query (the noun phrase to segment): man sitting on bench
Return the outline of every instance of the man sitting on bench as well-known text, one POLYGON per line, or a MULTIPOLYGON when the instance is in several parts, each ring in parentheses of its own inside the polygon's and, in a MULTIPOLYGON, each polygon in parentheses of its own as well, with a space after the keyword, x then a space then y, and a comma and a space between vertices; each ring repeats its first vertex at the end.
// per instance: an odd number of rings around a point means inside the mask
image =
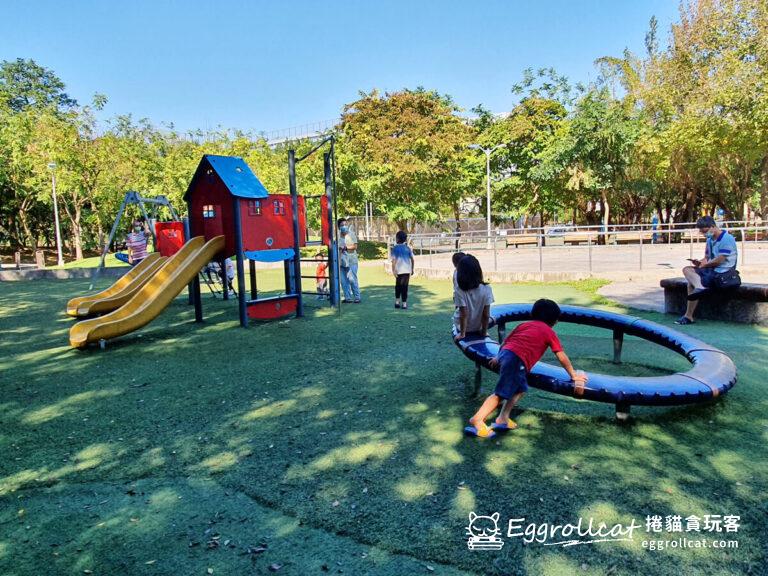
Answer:
POLYGON ((734 274, 738 257, 736 239, 726 231, 719 229, 714 219, 710 215, 698 219, 696 226, 700 233, 704 234, 707 238, 706 243, 705 257, 701 260, 688 260, 694 265, 683 268, 683 273, 688 283, 688 298, 686 313, 674 322, 680 325, 686 325, 694 323, 694 313, 700 298, 714 289, 722 288, 734 274))

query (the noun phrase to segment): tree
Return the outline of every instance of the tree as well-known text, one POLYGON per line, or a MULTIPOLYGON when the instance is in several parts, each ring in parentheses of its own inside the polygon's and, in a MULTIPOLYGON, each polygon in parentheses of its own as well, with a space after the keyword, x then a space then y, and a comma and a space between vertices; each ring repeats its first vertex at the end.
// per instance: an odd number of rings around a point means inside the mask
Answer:
POLYGON ((520 215, 534 213, 554 213, 563 204, 564 174, 565 167, 558 162, 559 156, 552 153, 554 148, 563 136, 563 129, 567 114, 565 107, 558 100, 531 95, 523 99, 508 116, 497 122, 482 134, 481 141, 484 146, 493 146, 502 143, 507 145, 496 153, 492 171, 509 176, 495 185, 495 205, 505 211, 520 215))
POLYGON ((753 195, 758 177, 762 182, 759 207, 764 217, 768 210, 768 134, 765 127, 768 116, 768 6, 760 0, 698 0, 682 5, 680 22, 672 26, 672 38, 669 48, 647 62, 645 83, 638 89, 638 95, 662 136, 660 150, 666 154, 667 171, 664 184, 677 191, 680 205, 679 218, 691 219, 704 204, 721 206, 730 214, 741 217, 743 202, 753 195))
POLYGON ((529 69, 525 70, 522 79, 512 87, 512 93, 523 97, 507 116, 493 123, 481 134, 481 141, 489 147, 501 143, 507 144, 495 156, 493 171, 507 176, 495 185, 496 206, 518 215, 539 214, 543 222, 545 214, 553 214, 564 208, 575 208, 578 198, 568 190, 568 183, 574 178, 570 172, 572 140, 569 129, 569 116, 575 100, 585 89, 579 84, 573 86, 565 76, 559 75, 553 68, 543 68, 536 71, 529 69))
POLYGON ((36 142, 37 130, 41 116, 45 114, 63 115, 77 103, 64 92, 65 85, 53 72, 38 65, 32 60, 18 59, 0 62, 0 217, 0 234, 18 247, 26 246, 37 247, 41 232, 47 228, 39 224, 51 214, 40 205, 42 189, 50 187, 49 175, 44 172, 48 160, 37 158, 32 152, 36 142))
POLYGON ((65 91, 65 84, 51 71, 38 65, 34 60, 18 58, 14 61, 1 61, 0 66, 0 102, 4 103, 12 112, 20 112, 31 107, 38 110, 50 108, 60 112, 69 110, 77 105, 76 101, 68 96, 65 91))
POLYGON ((8 240, 17 247, 37 247, 38 236, 33 231, 34 225, 31 219, 31 212, 39 201, 39 191, 45 182, 37 165, 39 160, 30 154, 30 147, 34 144, 38 113, 32 109, 17 113, 0 113, 0 190, 2 222, 0 227, 8 240))
POLYGON ((472 159, 467 148, 472 136, 472 129, 456 115, 457 109, 450 99, 435 92, 419 89, 383 94, 374 91, 345 106, 342 118, 339 161, 345 197, 356 202, 372 201, 403 229, 417 221, 435 221, 443 210, 457 211, 463 195, 478 185, 467 176, 477 173, 466 168, 477 161, 472 159))
POLYGON ((606 229, 610 222, 611 206, 614 197, 623 193, 628 182, 628 173, 635 145, 640 135, 641 121, 622 103, 612 98, 607 89, 599 89, 593 88, 577 102, 570 128, 572 148, 569 152, 573 162, 582 166, 591 176, 592 189, 599 193, 603 225, 606 229))
MULTIPOLYGON (((50 111, 41 114, 36 127, 35 147, 31 150, 37 157, 36 168, 38 173, 45 169, 47 162, 55 161, 58 186, 57 193, 60 199, 60 206, 64 211, 70 224, 71 243, 75 259, 79 260, 83 258, 83 222, 84 210, 91 206, 96 196, 100 176, 107 168, 111 159, 102 155, 100 149, 102 142, 96 136, 96 120, 93 111, 104 104, 104 98, 97 94, 92 105, 67 114, 63 116, 50 111)), ((46 192, 41 195, 49 199, 46 192)))

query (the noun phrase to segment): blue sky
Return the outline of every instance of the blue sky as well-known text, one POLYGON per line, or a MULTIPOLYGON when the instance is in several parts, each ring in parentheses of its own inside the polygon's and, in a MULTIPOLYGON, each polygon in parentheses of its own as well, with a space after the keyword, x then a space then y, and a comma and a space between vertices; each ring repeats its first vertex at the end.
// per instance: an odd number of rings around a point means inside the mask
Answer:
POLYGON ((86 103, 96 91, 110 98, 104 116, 129 113, 158 123, 173 122, 180 129, 224 127, 258 131, 276 130, 337 117, 344 104, 355 100, 360 90, 392 90, 422 86, 452 95, 460 106, 467 109, 481 103, 495 112, 509 111, 515 100, 509 89, 526 67, 554 67, 575 81, 588 81, 595 78, 594 59, 603 55, 620 55, 625 47, 641 53, 649 18, 657 15, 663 47, 670 24, 677 19, 677 0, 612 0, 365 1, 361 0, 221 1, 44 1, 0 0, 0 59, 31 58, 54 71, 66 82, 69 94, 86 103))

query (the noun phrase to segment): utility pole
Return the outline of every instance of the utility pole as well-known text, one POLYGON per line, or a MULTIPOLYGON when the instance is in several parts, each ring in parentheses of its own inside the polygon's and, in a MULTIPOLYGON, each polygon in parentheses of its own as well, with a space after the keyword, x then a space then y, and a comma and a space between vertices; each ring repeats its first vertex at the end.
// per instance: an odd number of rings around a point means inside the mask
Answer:
POLYGON ((467 148, 480 150, 486 154, 486 173, 487 201, 486 205, 487 233, 487 243, 489 248, 491 244, 491 183, 490 160, 493 152, 502 147, 506 146, 506 143, 502 143, 492 148, 484 148, 478 144, 470 144, 467 148))
POLYGON ((51 162, 46 166, 52 171, 52 194, 54 211, 55 229, 57 252, 57 265, 61 267, 64 266, 64 262, 62 252, 59 216, 57 204, 56 183, 56 174, 55 170, 57 166, 55 162, 51 162))

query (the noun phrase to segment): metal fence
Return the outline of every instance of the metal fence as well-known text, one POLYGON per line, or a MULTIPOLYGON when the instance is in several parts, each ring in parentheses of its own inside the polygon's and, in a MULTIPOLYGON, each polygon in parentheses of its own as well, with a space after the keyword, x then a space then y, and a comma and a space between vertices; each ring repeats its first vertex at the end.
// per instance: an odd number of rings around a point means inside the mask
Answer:
MULTIPOLYGON (((496 220, 491 232, 491 236, 532 235, 540 234, 549 235, 560 233, 587 232, 610 234, 615 232, 636 231, 654 232, 664 236, 665 242, 680 241, 668 235, 684 232, 695 227, 695 222, 645 223, 631 224, 587 225, 556 224, 544 226, 520 226, 520 219, 509 218, 500 222, 496 220)), ((451 219, 433 223, 418 223, 412 226, 408 236, 414 239, 421 237, 459 237, 466 239, 488 236, 486 218, 463 218, 459 220, 451 219)), ((351 216, 347 218, 356 231, 359 237, 365 239, 387 241, 399 230, 398 225, 384 216, 351 216)), ((717 222, 721 228, 732 230, 743 228, 762 228, 766 225, 760 221, 732 220, 717 222)))
MULTIPOLYGON (((412 225, 411 230, 413 234, 422 234, 431 235, 457 232, 457 224, 462 234, 473 233, 486 233, 486 218, 472 218, 468 217, 459 220, 451 219, 430 223, 417 223, 412 225)), ((359 237, 368 240, 386 241, 389 236, 393 236, 399 229, 398 224, 383 216, 350 216, 346 219, 353 225, 359 237)), ((513 218, 509 218, 496 222, 500 229, 514 229, 518 228, 519 219, 513 218)))
MULTIPOLYGON (((433 267, 433 256, 461 251, 473 251, 487 256, 492 253, 494 271, 498 271, 500 257, 513 250, 520 250, 522 254, 531 255, 533 250, 538 251, 538 272, 545 272, 545 253, 564 247, 573 247, 584 251, 584 258, 580 261, 589 273, 593 272, 596 252, 602 257, 613 246, 631 246, 636 249, 637 269, 644 270, 644 254, 651 246, 666 245, 689 246, 688 254, 691 259, 703 252, 704 238, 695 227, 694 223, 678 223, 655 228, 648 225, 626 226, 616 225, 607 230, 584 227, 575 228, 551 227, 534 229, 498 231, 490 236, 484 233, 440 234, 409 234, 409 243, 417 256, 426 257, 429 269, 433 267)), ((768 225, 745 225, 743 221, 722 223, 722 228, 733 234, 740 245, 739 264, 747 264, 748 245, 768 246, 768 225)), ((388 248, 395 242, 391 236, 388 240, 388 248)))

